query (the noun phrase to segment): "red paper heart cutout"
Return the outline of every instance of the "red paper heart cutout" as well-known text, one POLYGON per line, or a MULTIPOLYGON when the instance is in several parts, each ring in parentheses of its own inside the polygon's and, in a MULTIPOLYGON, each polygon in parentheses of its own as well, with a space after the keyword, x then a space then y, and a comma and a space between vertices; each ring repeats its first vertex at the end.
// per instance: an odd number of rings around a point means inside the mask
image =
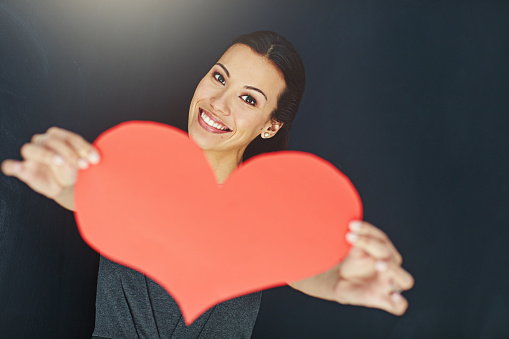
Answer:
POLYGON ((338 264, 348 253, 350 246, 344 239, 349 221, 362 219, 362 207, 359 195, 347 177, 328 162, 312 154, 292 151, 271 153, 258 156, 248 161, 233 172, 222 186, 218 185, 214 174, 202 151, 184 132, 167 125, 151 122, 128 122, 119 125, 103 133, 94 143, 102 155, 101 163, 79 173, 75 189, 76 218, 82 238, 105 257, 146 274, 169 292, 178 304, 187 324, 191 323, 213 305, 231 298, 306 278, 323 272, 338 264))

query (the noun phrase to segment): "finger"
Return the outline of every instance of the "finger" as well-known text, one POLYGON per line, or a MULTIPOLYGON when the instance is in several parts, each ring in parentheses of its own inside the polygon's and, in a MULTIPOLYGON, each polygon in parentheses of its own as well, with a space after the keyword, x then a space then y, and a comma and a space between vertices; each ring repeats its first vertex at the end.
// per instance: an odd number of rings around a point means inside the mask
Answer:
POLYGON ((401 255, 387 235, 383 231, 371 224, 367 222, 363 221, 352 221, 349 225, 350 230, 356 234, 363 235, 375 238, 382 242, 386 243, 390 247, 393 252, 395 261, 401 265, 402 261, 402 257, 401 255))
POLYGON ((389 285, 388 291, 397 289, 401 291, 408 290, 413 287, 414 283, 414 279, 410 273, 409 273, 400 266, 395 264, 392 262, 377 261, 375 264, 375 268, 379 273, 380 277, 378 278, 383 281, 388 281, 390 286, 389 285))
POLYGON ((66 161, 66 159, 52 149, 49 149, 45 147, 32 144, 26 144, 21 147, 20 153, 24 160, 36 161, 45 164, 49 166, 62 166, 66 161))
MULTIPOLYGON (((59 154, 52 149, 46 147, 33 144, 25 144, 21 149, 21 155, 26 161, 37 162, 48 167, 46 169, 54 174, 50 177, 56 181, 61 186, 68 186, 74 184, 77 175, 78 167, 85 168, 89 167, 87 162, 84 166, 79 166, 80 162, 70 161, 59 154)), ((62 143, 54 138, 52 140, 48 140, 49 142, 56 141, 56 143, 62 143)))
POLYGON ((23 162, 11 160, 2 161, 2 171, 7 175, 16 177, 25 183, 35 191, 51 198, 58 196, 62 192, 64 188, 58 184, 58 182, 51 176, 53 175, 49 167, 39 162, 31 161, 23 161, 23 162))
POLYGON ((84 138, 77 134, 57 127, 50 127, 46 133, 50 135, 63 140, 71 146, 75 151, 79 158, 87 159, 91 164, 97 164, 100 160, 100 156, 98 151, 88 142, 84 138))
POLYGON ((388 312, 399 316, 404 314, 408 308, 408 302, 400 293, 396 292, 389 294, 389 298, 390 308, 386 311, 388 312))
POLYGON ((34 134, 31 139, 31 142, 35 144, 40 146, 43 145, 44 141, 44 140, 47 135, 43 134, 34 134))
POLYGON ((384 260, 388 261, 393 260, 394 262, 394 253, 391 247, 385 242, 380 241, 379 239, 370 237, 365 235, 360 235, 355 233, 349 232, 346 236, 347 241, 351 243, 353 246, 363 250, 369 255, 375 259, 380 260, 384 260))
POLYGON ((347 279, 367 279, 376 278, 378 273, 375 268, 376 259, 375 259, 363 250, 357 247, 353 247, 350 252, 348 256, 338 267, 340 276, 347 279))
POLYGON ((21 170, 22 164, 20 161, 10 160, 4 160, 1 165, 1 169, 4 174, 8 176, 16 176, 17 173, 21 170))
POLYGON ((408 307, 408 302, 399 292, 395 292, 388 294, 381 294, 373 297, 365 303, 370 307, 380 309, 392 314, 400 316, 404 314, 408 307))
POLYGON ((72 145, 71 145, 65 140, 57 136, 46 134, 42 135, 34 135, 32 138, 32 148, 27 147, 32 150, 41 150, 45 149, 54 153, 55 153, 55 165, 61 165, 64 163, 69 165, 72 167, 78 167, 82 169, 85 169, 89 167, 89 161, 85 158, 81 158, 77 152, 72 145), (44 140, 40 142, 42 136, 45 136, 44 140), (59 161, 63 159, 63 162, 59 161))
MULTIPOLYGON (((31 147, 22 146, 29 149, 35 153, 40 153, 36 150, 45 150, 52 151, 55 155, 55 161, 59 155, 64 162, 55 163, 55 165, 63 165, 63 163, 74 165, 84 169, 88 167, 88 161, 81 159, 72 146, 68 144, 65 140, 48 134, 37 134, 32 137, 32 140, 31 147), (41 141, 42 136, 46 137, 41 141)), ((27 156, 30 156, 31 153, 27 152, 27 156)), ((23 156, 23 147, 21 150, 23 156)), ((47 153, 48 155, 51 153, 47 153)))
POLYGON ((379 285, 375 285, 370 288, 366 288, 365 284, 361 284, 344 280, 341 280, 336 287, 336 301, 345 304, 349 304, 380 309, 395 315, 400 315, 404 314, 408 307, 408 301, 399 293, 395 292, 389 293, 379 285))

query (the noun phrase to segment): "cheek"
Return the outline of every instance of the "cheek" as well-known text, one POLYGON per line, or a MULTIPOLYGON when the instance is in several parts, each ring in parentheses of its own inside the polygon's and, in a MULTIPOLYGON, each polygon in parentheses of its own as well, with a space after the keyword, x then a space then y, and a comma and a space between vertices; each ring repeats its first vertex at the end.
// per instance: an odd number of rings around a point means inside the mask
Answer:
POLYGON ((203 78, 200 82, 196 88, 194 97, 196 101, 206 99, 211 97, 214 93, 214 86, 210 83, 209 79, 208 79, 203 78))
POLYGON ((253 112, 242 112, 246 114, 241 114, 237 115, 237 121, 238 127, 242 128, 244 131, 254 135, 259 134, 265 125, 265 120, 255 117, 253 112))

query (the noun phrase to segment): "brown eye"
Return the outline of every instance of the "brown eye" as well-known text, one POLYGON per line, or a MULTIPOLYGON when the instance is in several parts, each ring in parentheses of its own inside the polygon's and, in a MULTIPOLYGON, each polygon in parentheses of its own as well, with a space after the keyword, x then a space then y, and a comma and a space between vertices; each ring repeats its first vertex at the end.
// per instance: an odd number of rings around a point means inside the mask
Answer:
POLYGON ((247 103, 253 106, 255 106, 256 105, 256 101, 252 96, 248 95, 242 95, 241 98, 247 103))
POLYGON ((224 85, 225 85, 225 80, 223 76, 218 72, 214 72, 213 75, 213 76, 216 80, 217 81, 224 85))

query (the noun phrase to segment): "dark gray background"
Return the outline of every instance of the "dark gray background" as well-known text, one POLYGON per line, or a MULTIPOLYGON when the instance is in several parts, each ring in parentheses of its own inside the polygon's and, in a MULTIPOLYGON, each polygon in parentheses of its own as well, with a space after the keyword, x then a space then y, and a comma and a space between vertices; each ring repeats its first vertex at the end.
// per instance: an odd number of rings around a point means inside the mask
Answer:
MULTIPOLYGON (((129 1, 111 0, 65 1, 61 0, 35 1, 0 1, 0 159, 19 158, 19 147, 33 135, 54 125, 76 131, 92 142, 102 131, 124 120, 157 120, 185 129, 188 105, 197 83, 236 35, 262 29, 275 30, 289 38, 301 52, 308 72, 306 93, 291 135, 290 148, 312 152, 332 162, 353 180, 363 199, 366 219, 386 231, 404 256, 404 267, 416 277, 415 289, 406 293, 411 307, 403 317, 395 317, 382 311, 341 305, 315 299, 285 287, 266 291, 254 333, 254 338, 308 337, 385 338, 509 338, 508 222, 508 94, 509 5, 507 1, 212 1, 129 1)), ((0 338, 90 337, 93 325, 97 256, 79 237, 72 214, 30 190, 20 181, 0 175, 0 338)))

